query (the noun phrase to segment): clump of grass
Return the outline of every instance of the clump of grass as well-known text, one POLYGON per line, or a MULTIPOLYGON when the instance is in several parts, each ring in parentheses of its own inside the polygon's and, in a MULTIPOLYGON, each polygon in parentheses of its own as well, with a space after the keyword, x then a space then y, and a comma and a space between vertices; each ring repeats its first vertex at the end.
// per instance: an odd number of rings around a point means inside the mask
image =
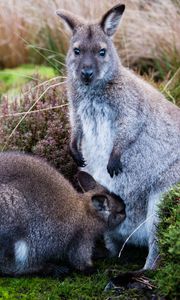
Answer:
POLYGON ((175 74, 167 81, 167 80, 162 83, 161 82, 160 88, 163 93, 164 93, 167 98, 175 104, 180 107, 180 83, 179 85, 180 79, 180 68, 178 68, 175 74))
MULTIPOLYGON (((99 18, 105 11, 113 5, 119 3, 119 0, 102 1, 98 3, 94 0, 77 1, 73 0, 66 1, 64 0, 46 0, 42 1, 38 0, 30 0, 24 5, 21 0, 9 1, 0 0, 0 4, 1 8, 0 13, 0 63, 1 67, 12 67, 21 63, 25 63, 33 61, 39 63, 47 59, 58 68, 58 61, 64 62, 64 57, 57 55, 66 53, 68 43, 67 32, 55 14, 56 9, 64 8, 71 11, 87 19, 99 18)), ((156 64, 157 78, 162 78, 167 71, 172 70, 180 63, 180 41, 179 37, 180 27, 180 7, 178 1, 168 0, 147 1, 143 0, 123 0, 126 5, 126 10, 121 27, 116 36, 115 41, 123 62, 128 66, 141 65, 156 64)))

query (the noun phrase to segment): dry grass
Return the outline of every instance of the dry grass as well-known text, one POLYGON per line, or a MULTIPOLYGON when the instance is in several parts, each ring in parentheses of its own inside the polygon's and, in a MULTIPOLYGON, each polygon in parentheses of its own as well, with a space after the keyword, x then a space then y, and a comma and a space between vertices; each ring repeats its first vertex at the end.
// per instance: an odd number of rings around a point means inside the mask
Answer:
MULTIPOLYGON (((100 16, 109 7, 120 2, 117 0, 109 0, 99 1, 97 6, 97 0, 23 0, 0 0, 0 66, 5 67, 12 67, 21 63, 25 63, 33 59, 37 62, 41 60, 39 54, 35 55, 34 51, 27 44, 35 45, 41 48, 46 48, 65 53, 67 48, 67 35, 58 18, 55 14, 56 8, 64 8, 73 11, 73 12, 86 18, 93 19, 100 16)), ((127 8, 122 24, 121 28, 116 36, 116 43, 123 61, 127 65, 132 65, 137 63, 143 59, 157 59, 163 62, 167 57, 172 60, 176 57, 180 57, 180 41, 179 37, 180 31, 180 8, 177 1, 169 0, 125 0, 121 2, 126 4, 127 8)))

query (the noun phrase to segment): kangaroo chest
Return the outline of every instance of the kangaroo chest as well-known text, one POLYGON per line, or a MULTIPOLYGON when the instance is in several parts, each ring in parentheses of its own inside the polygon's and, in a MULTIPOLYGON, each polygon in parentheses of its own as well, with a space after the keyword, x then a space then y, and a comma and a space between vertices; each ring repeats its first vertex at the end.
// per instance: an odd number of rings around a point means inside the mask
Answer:
POLYGON ((79 113, 81 120, 82 125, 83 135, 81 146, 82 152, 87 164, 86 170, 96 177, 99 177, 98 174, 102 176, 105 172, 107 173, 106 169, 109 157, 112 150, 114 133, 112 118, 110 108, 102 104, 91 103, 91 105, 85 105, 80 109, 79 113))

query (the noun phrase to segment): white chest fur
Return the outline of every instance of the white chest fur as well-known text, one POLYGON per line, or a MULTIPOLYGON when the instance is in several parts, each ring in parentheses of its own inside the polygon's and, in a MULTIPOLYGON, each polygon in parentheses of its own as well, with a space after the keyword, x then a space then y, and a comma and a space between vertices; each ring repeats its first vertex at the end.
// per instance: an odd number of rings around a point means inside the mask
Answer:
POLYGON ((97 180, 102 184, 109 187, 110 182, 111 178, 107 172, 107 166, 110 154, 112 150, 113 144, 114 135, 115 131, 113 127, 112 117, 112 113, 109 108, 103 104, 91 103, 91 105, 82 105, 78 113, 79 113, 81 120, 83 129, 82 148, 82 152, 87 165, 84 170, 88 172, 97 180))

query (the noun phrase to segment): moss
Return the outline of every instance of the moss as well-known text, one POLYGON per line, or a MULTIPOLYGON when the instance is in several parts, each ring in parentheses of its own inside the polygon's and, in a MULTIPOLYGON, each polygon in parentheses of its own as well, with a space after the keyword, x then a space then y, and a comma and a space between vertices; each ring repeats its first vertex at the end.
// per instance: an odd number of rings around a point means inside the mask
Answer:
MULTIPOLYGON (((115 272, 123 271, 129 269, 135 269, 141 266, 141 263, 137 264, 139 253, 138 249, 134 248, 127 251, 127 255, 123 257, 119 263, 119 259, 113 259, 100 261, 96 263, 97 271, 95 274, 90 276, 90 277, 75 273, 63 280, 60 280, 49 278, 44 279, 35 277, 33 278, 18 278, 14 279, 10 278, 0 278, 0 299, 24 299, 38 300, 39 299, 48 300, 52 299, 53 300, 59 299, 66 300, 66 299, 71 300, 91 300, 101 300, 108 299, 132 299, 136 300, 141 299, 142 291, 138 291, 134 289, 128 291, 124 291, 120 294, 115 291, 105 292, 104 289, 109 279, 109 270, 113 267, 113 271, 115 268, 115 272), (130 263, 127 264, 127 259, 128 255, 130 259, 130 263), (132 260, 132 253, 134 254, 134 258, 132 260)), ((140 252, 142 255, 142 250, 140 252)))

